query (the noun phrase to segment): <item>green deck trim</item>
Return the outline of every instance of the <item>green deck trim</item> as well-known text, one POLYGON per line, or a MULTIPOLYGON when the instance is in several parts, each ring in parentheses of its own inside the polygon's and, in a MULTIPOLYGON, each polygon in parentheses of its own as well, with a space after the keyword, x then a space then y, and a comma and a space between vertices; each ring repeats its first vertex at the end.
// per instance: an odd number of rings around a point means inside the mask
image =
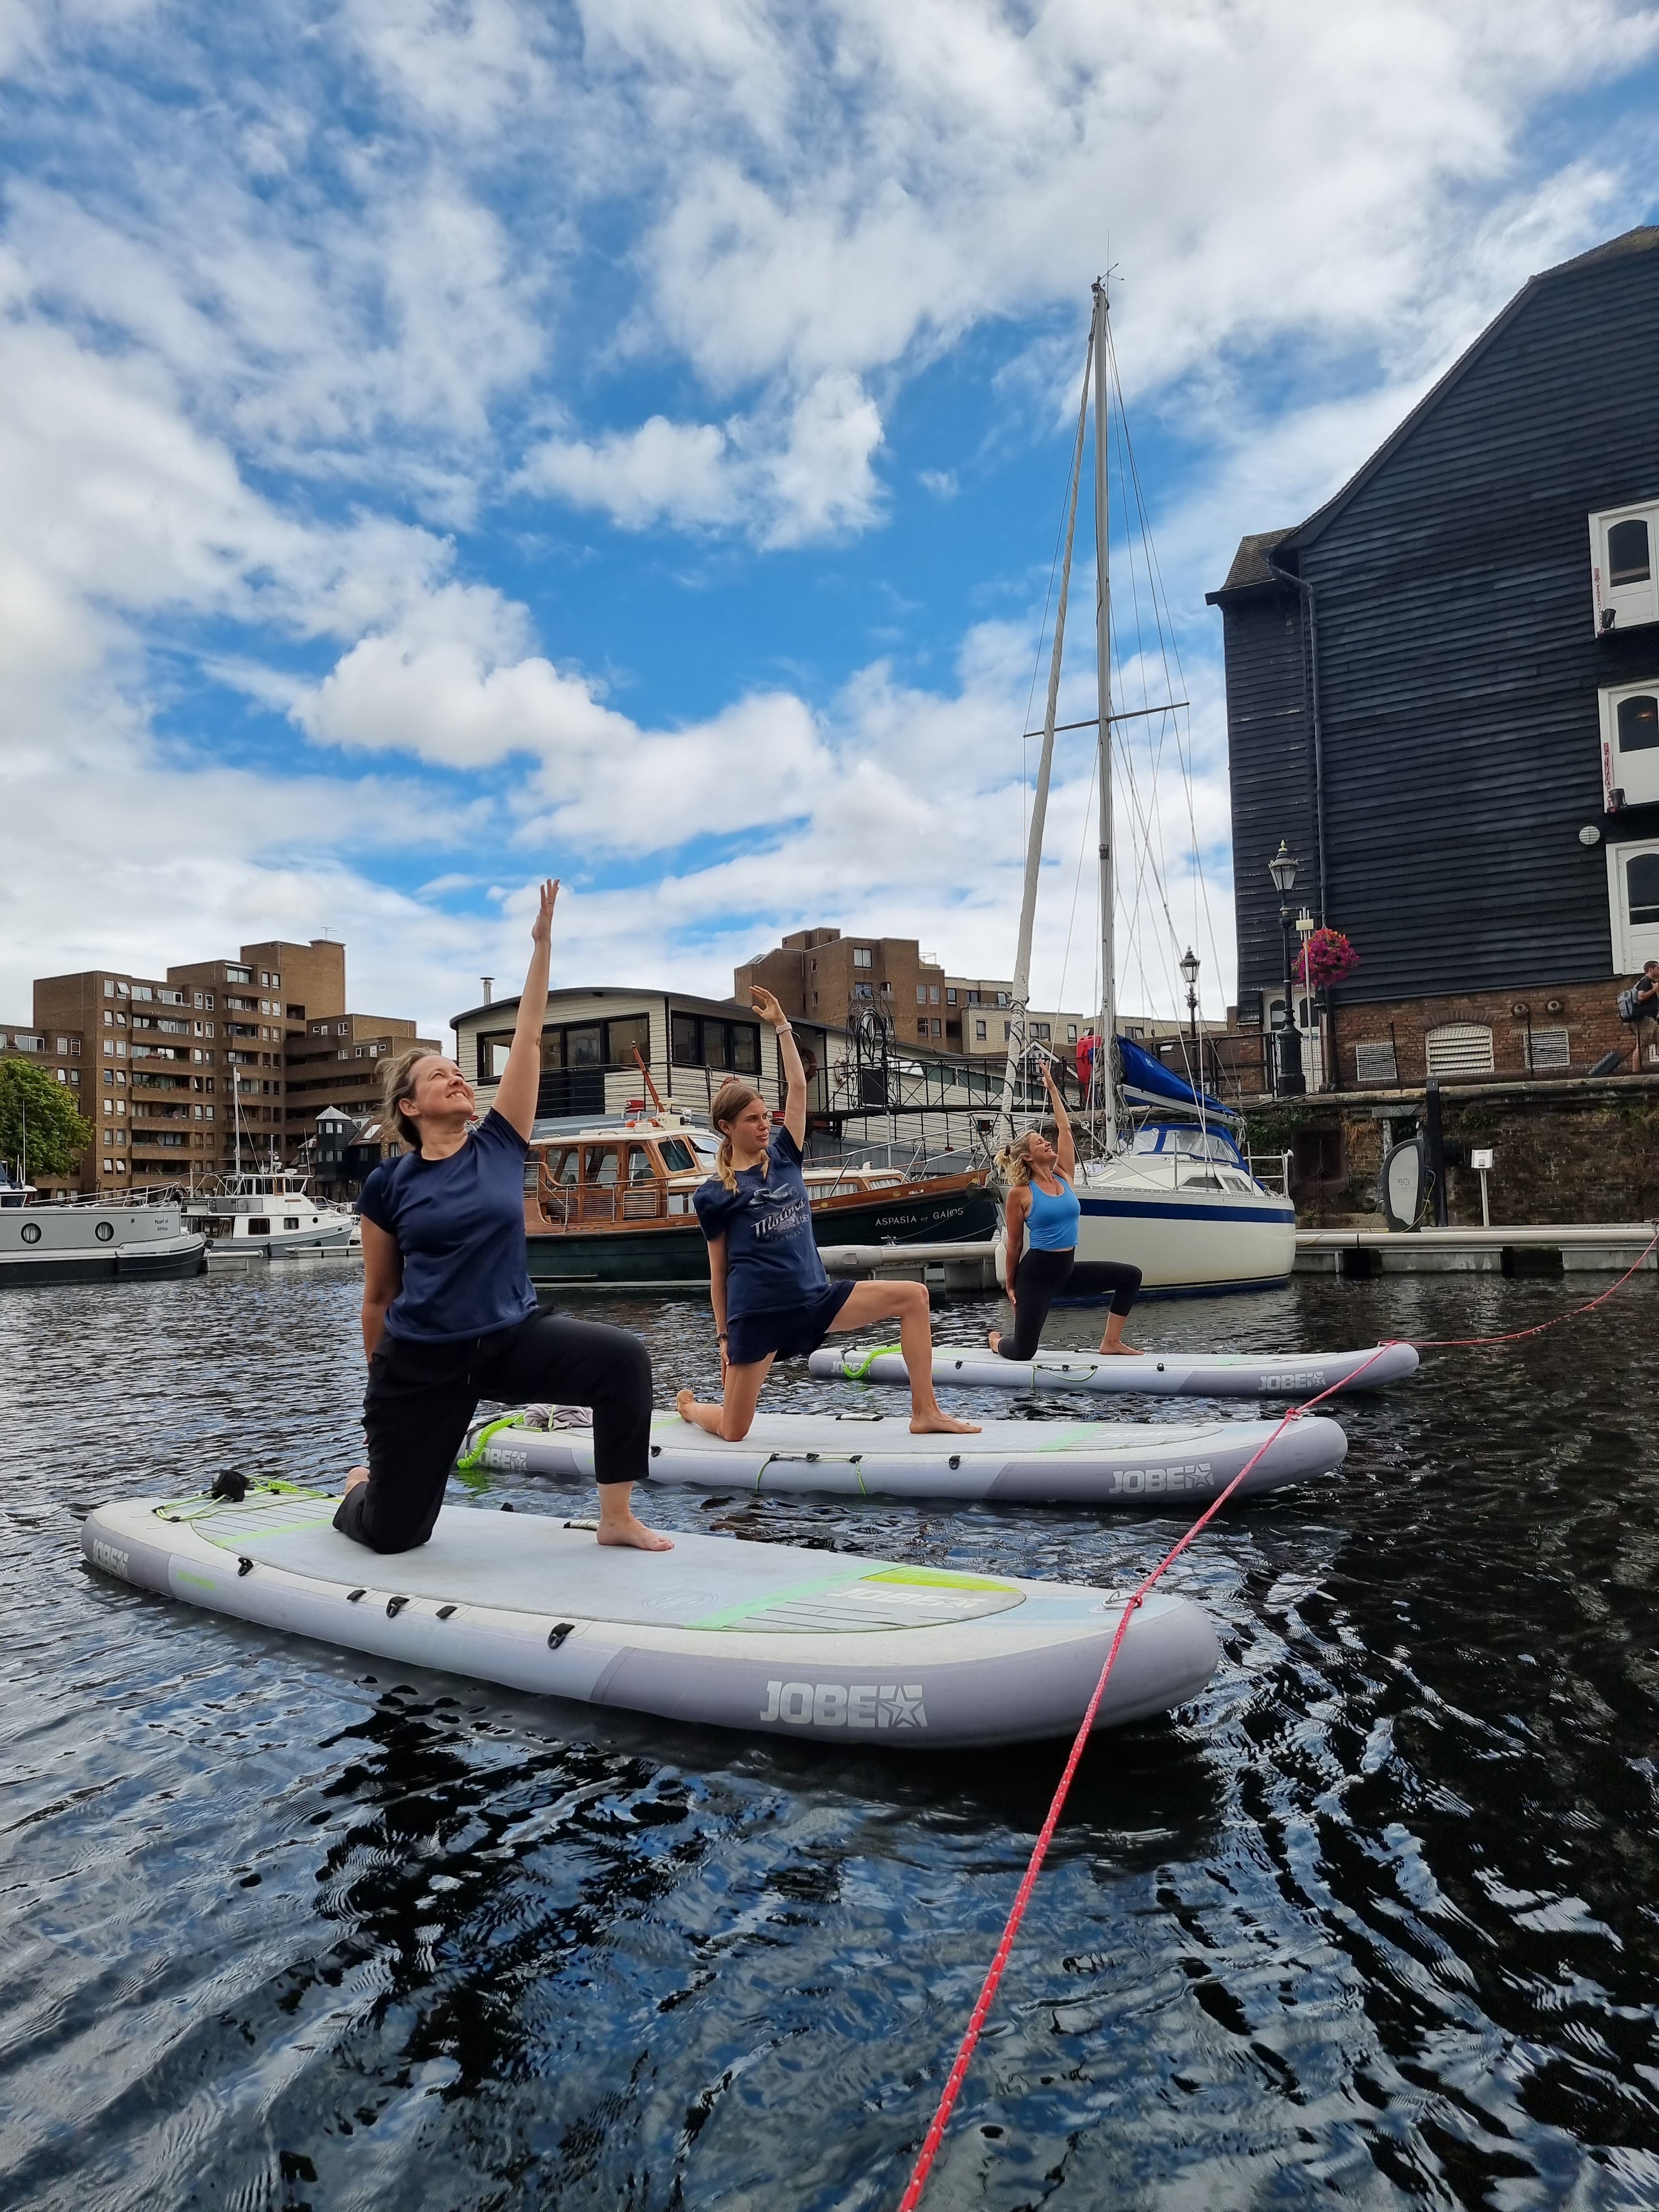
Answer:
POLYGON ((861 1570, 818 1577, 808 1581, 769 1591, 751 1600, 684 1624, 688 1629, 695 1631, 719 1630, 804 1597, 845 1589, 867 1578, 861 1570))
POLYGON ((478 1468, 490 1441, 499 1431, 525 1425, 524 1415, 511 1414, 488 1423, 477 1433, 473 1447, 456 1459, 455 1467, 459 1474, 465 1474, 478 1468))
POLYGON ((936 1570, 918 1566, 896 1566, 865 1577, 871 1582, 1003 1592, 1018 1590, 1015 1584, 1005 1579, 936 1570))

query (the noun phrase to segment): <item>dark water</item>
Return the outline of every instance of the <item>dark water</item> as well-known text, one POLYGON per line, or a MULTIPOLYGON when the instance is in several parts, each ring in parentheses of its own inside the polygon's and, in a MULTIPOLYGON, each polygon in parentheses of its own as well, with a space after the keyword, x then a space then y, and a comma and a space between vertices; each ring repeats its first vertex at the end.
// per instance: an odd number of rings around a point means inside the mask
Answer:
MULTIPOLYGON (((323 1272, 8 1295, 0 1306, 5 1613, 0 1701, 0 2205, 26 2207, 889 2207, 896 2202, 1060 1765, 1060 1749, 900 1759, 697 1733, 419 1676, 203 1616, 97 1577, 80 1562, 75 1507, 128 1492, 196 1487, 223 1465, 337 1477, 348 1462, 359 1382, 351 1277, 323 1272)), ((1344 1412, 1352 1449, 1336 1482, 1238 1510, 1202 1538, 1178 1573, 1223 1631, 1224 1666, 1200 1707, 1091 1747, 927 2201, 944 2208, 1659 2204, 1659 1859, 1654 1822, 1659 1475, 1652 1389, 1659 1286, 1647 1278, 1599 1314, 1506 1354, 1440 1354, 1413 1387, 1344 1412)), ((795 1500, 753 1510, 750 1534, 1116 1584, 1159 1556, 1182 1523, 1056 1511, 878 1510, 795 1500)), ((1509 1328, 1560 1310, 1594 1287, 1431 1278, 1359 1286, 1303 1281, 1281 1297, 1149 1313, 1145 1340, 1293 1346, 1509 1328)), ((710 1381, 707 1314, 644 1302, 604 1310, 649 1335, 661 1384, 710 1381)), ((675 1492, 648 1503, 665 1524, 707 1528, 732 1513, 675 1492)), ((794 1382, 776 1403, 831 1402, 836 1388, 794 1382)), ((522 1482, 514 1496, 568 1513, 572 1499, 522 1482)), ((1091 1316, 1058 1316, 1055 1339, 1085 1342, 1091 1316)), ((954 1307, 952 1334, 992 1309, 954 1307)))

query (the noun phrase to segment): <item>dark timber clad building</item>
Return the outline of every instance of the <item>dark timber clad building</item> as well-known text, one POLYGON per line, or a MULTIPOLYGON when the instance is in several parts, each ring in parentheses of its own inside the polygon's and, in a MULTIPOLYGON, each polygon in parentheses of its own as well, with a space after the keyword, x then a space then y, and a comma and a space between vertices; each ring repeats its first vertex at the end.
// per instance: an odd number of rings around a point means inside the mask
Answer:
POLYGON ((1352 939, 1363 963, 1337 996, 1325 1047, 1341 1088, 1420 1080, 1424 1075, 1588 1066, 1611 1044, 1629 1044, 1613 1004, 1620 983, 1659 952, 1659 227, 1638 229, 1534 278, 1338 495, 1300 526, 1245 538, 1213 603, 1224 617, 1242 1018, 1271 1016, 1283 995, 1280 924, 1266 864, 1283 836, 1303 863, 1296 898, 1352 939))

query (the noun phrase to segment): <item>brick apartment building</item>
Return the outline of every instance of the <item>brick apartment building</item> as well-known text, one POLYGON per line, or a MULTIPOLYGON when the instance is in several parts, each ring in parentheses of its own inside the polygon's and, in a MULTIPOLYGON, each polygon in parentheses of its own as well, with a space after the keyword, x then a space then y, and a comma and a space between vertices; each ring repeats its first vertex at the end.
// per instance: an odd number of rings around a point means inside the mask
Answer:
POLYGON ((16 1050, 19 1038, 70 1088, 95 1133, 78 1179, 82 1192, 113 1192, 193 1182, 244 1165, 297 1164, 322 1107, 335 1103, 355 1115, 366 1109, 382 1054, 415 1041, 413 1022, 348 1013, 345 1000, 345 947, 327 939, 306 945, 272 940, 241 946, 239 957, 169 965, 163 979, 105 968, 34 981, 33 1028, 5 1032, 16 1050))
MULTIPOLYGON (((861 1007, 878 1009, 891 1020, 898 1041, 925 1042, 943 1052, 992 1057, 1006 1051, 1012 981, 951 976, 937 961, 921 956, 918 940, 884 937, 842 937, 839 929, 818 927, 785 936, 781 945, 734 970, 734 999, 745 1006, 753 982, 772 991, 790 1017, 845 1030, 861 1007)), ((1088 1015, 1033 1010, 1028 1010, 1031 1036, 1064 1056, 1089 1024, 1088 1015)))

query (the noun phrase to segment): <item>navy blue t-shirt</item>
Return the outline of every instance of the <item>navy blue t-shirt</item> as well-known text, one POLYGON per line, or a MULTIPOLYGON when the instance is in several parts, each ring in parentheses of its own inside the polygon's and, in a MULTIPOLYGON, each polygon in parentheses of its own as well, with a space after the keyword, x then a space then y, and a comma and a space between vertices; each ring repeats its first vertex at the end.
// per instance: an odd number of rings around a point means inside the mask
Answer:
POLYGON ((537 1311, 537 1300, 528 1276, 524 1198, 525 1139, 492 1108, 454 1155, 434 1161, 412 1152, 378 1166, 365 1182, 359 1203, 362 1216, 397 1239, 402 1262, 402 1288, 386 1314, 386 1330, 406 1340, 450 1343, 511 1328, 537 1311))
POLYGON ((828 1288, 827 1279, 812 1233, 808 1198, 799 1170, 804 1155, 787 1127, 779 1127, 769 1141, 766 1174, 758 1168, 737 1171, 735 1193, 715 1177, 696 1191, 693 1201, 706 1239, 726 1239, 726 1304, 728 1321, 763 1311, 805 1304, 828 1288))

